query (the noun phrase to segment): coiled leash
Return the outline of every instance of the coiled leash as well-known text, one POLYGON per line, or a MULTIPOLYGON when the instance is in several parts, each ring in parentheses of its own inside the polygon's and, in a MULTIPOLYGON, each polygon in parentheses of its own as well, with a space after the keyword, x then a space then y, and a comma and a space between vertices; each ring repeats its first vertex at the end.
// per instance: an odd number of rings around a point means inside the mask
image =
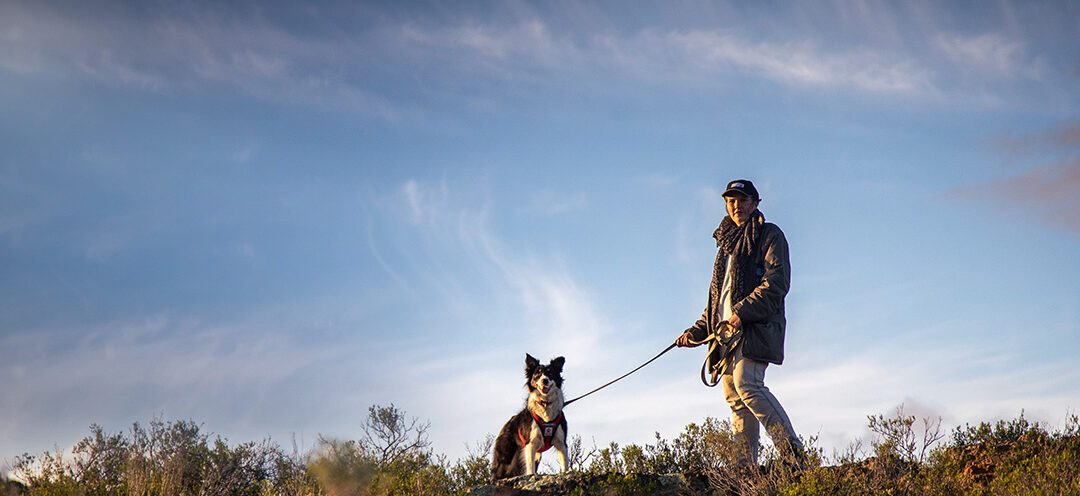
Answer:
POLYGON ((727 321, 722 321, 717 332, 712 333, 701 341, 690 340, 692 344, 699 345, 708 342, 710 347, 702 366, 701 373, 701 382, 708 387, 715 387, 719 382, 719 378, 722 373, 727 360, 734 352, 741 340, 742 334, 741 330, 734 329, 727 321), (710 368, 710 359, 715 351, 718 355, 710 368), (711 374, 711 378, 707 378, 707 371, 711 374))
MULTIPOLYGON (((719 376, 722 370, 722 364, 726 358, 732 354, 741 336, 741 332, 736 331, 727 336, 722 336, 715 332, 700 341, 689 340, 696 346, 710 342, 710 348, 702 367, 701 380, 707 387, 715 387, 719 382, 719 376), (724 347, 712 371, 712 382, 707 381, 706 372, 709 368, 709 358, 718 347, 724 347)), ((564 402, 564 407, 576 401, 592 394, 630 375, 653 362, 678 345, 673 343, 649 360, 630 371, 580 396, 564 402)), ((731 327, 726 320, 720 324, 720 331, 731 327)))

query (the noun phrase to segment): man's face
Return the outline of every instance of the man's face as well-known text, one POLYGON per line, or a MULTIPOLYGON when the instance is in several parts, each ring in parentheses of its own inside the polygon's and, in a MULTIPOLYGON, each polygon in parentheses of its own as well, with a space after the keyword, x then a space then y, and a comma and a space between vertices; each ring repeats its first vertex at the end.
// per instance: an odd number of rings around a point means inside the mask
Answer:
POLYGON ((759 201, 751 199, 748 195, 734 193, 724 197, 725 201, 727 213, 738 226, 743 225, 750 217, 757 208, 759 201))

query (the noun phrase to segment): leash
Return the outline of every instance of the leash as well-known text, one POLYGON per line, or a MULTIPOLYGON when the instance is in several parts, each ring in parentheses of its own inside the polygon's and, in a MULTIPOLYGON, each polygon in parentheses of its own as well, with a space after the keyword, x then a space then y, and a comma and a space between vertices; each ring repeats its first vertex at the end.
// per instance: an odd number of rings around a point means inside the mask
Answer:
MULTIPOLYGON (((715 387, 719 382, 719 377, 723 369, 723 365, 728 357, 732 355, 740 342, 742 335, 742 331, 734 331, 730 335, 724 336, 717 332, 713 332, 707 337, 701 341, 690 340, 695 346, 706 343, 710 343, 710 347, 702 366, 700 378, 703 384, 707 387, 715 387), (721 348, 718 359, 715 361, 716 366, 709 370, 709 359, 717 348, 721 348), (706 377, 707 369, 711 374, 711 380, 706 377)), ((719 331, 722 331, 726 328, 732 327, 726 320, 720 323, 719 331)))
MULTIPOLYGON (((721 363, 734 351, 736 342, 741 336, 741 332, 735 333, 729 337, 725 338, 714 332, 701 341, 690 340, 691 344, 696 346, 710 342, 710 348, 702 367, 701 380, 707 387, 715 387, 719 382, 719 367, 712 371, 712 382, 707 381, 706 374, 709 363, 709 358, 717 346, 724 346, 724 351, 717 363, 721 363)), ((669 351, 676 347, 674 342, 665 349, 647 361, 630 371, 582 395, 565 402, 564 407, 576 401, 592 394, 630 375, 653 362, 669 351)), ((721 330, 730 326, 725 320, 720 326, 721 330)))
POLYGON ((676 347, 674 342, 651 359, 640 365, 638 367, 607 383, 598 387, 591 391, 568 401, 564 402, 564 406, 590 395, 624 378, 651 363, 667 352, 676 347))

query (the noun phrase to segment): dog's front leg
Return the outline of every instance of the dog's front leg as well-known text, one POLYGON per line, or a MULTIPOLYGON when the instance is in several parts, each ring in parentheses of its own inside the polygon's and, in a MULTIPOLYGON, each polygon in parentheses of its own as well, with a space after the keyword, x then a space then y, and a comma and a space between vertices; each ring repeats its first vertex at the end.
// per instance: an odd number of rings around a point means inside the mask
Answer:
POLYGON ((525 444, 523 456, 525 460, 525 475, 535 475, 537 472, 537 465, 538 461, 536 448, 532 447, 532 443, 525 444))
POLYGON ((539 454, 534 441, 529 441, 523 448, 523 457, 525 472, 526 475, 534 475, 536 472, 536 468, 539 461, 538 456, 539 454))
POLYGON ((565 440, 565 435, 563 436, 557 436, 553 439, 552 446, 556 451, 560 467, 562 472, 566 472, 568 468, 567 465, 567 446, 565 440))

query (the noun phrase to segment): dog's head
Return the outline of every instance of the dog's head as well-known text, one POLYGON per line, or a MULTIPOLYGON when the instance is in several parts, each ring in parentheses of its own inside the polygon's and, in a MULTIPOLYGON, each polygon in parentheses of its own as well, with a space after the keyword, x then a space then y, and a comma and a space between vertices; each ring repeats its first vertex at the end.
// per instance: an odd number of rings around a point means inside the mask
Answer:
POLYGON ((525 371, 527 380, 526 384, 530 392, 536 391, 543 395, 548 395, 552 388, 556 388, 560 389, 563 383, 562 370, 565 361, 564 357, 558 357, 550 361, 548 365, 543 365, 535 358, 527 353, 525 363, 526 364, 525 371))

